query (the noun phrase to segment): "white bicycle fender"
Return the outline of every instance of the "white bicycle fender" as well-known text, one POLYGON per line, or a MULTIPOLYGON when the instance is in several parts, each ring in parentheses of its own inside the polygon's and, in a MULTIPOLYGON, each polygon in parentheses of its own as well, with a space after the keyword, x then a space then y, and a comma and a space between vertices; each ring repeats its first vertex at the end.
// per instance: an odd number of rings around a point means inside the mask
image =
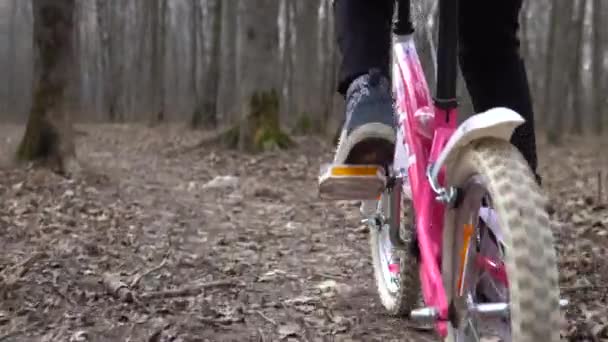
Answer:
POLYGON ((510 109, 502 107, 497 107, 471 117, 460 125, 448 141, 444 149, 432 167, 431 172, 431 176, 436 177, 439 172, 444 165, 449 165, 458 154, 463 147, 476 140, 483 138, 495 138, 509 141, 515 129, 525 122, 521 115, 510 109))

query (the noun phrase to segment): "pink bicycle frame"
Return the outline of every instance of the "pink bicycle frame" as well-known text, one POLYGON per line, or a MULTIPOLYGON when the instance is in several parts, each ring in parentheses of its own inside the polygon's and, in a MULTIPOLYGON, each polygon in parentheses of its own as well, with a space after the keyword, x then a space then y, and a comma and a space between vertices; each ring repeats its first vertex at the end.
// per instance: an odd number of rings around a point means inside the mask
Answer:
MULTIPOLYGON (((426 306, 437 308, 439 316, 436 327, 438 333, 443 337, 447 335, 448 303, 441 272, 441 259, 444 212, 444 205, 435 199, 435 195, 427 176, 427 169, 437 158, 457 127, 457 109, 445 110, 437 107, 433 102, 419 58, 411 35, 395 36, 393 47, 393 89, 398 120, 398 137, 394 168, 399 172, 407 171, 416 218, 416 227, 421 259, 419 271, 423 294, 426 306), (434 113, 434 121, 426 129, 428 134, 420 133, 425 129, 415 113, 429 112, 434 113)), ((440 174, 439 181, 443 182, 444 175, 440 174)))

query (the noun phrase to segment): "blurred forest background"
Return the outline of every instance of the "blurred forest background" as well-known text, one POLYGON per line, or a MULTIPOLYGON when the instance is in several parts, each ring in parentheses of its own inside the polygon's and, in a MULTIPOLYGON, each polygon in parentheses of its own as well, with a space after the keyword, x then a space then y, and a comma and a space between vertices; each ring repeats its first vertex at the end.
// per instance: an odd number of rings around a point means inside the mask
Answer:
MULTIPOLYGON (((187 122, 196 127, 210 128, 236 123, 243 112, 244 93, 251 90, 251 79, 277 90, 280 101, 280 124, 292 132, 333 134, 342 117, 342 100, 334 92, 339 56, 335 42, 331 0, 77 0, 74 5, 75 22, 72 29, 75 58, 70 65, 74 120, 81 122, 187 122), (244 28, 248 22, 254 23, 261 38, 257 46, 248 46, 244 28)), ((522 53, 527 62, 540 130, 549 133, 554 141, 564 134, 583 134, 606 131, 605 115, 608 110, 608 26, 601 21, 608 16, 608 2, 604 0, 535 0, 524 2, 521 24, 522 53)), ((34 72, 34 13, 31 0, 0 0, 0 71, 4 77, 0 81, 0 121, 25 122, 31 107, 34 72)), ((412 1, 420 51, 431 80, 433 76, 433 56, 436 43, 437 1, 412 1)), ((465 103, 464 115, 471 112, 462 81, 460 91, 465 103)))

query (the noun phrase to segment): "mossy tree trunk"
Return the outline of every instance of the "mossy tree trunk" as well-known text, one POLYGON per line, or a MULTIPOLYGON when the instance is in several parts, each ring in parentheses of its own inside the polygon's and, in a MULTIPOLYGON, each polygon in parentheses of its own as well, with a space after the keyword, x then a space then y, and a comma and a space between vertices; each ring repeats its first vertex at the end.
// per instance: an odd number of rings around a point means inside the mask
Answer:
POLYGON ((280 86, 279 72, 277 70, 279 62, 278 37, 279 30, 277 20, 279 9, 279 2, 275 0, 239 0, 237 11, 237 67, 238 99, 240 104, 241 118, 237 126, 229 134, 233 137, 238 136, 237 147, 243 151, 255 151, 273 148, 288 148, 292 143, 291 139, 281 130, 279 110, 279 99, 278 90, 280 86))
POLYGON ((71 121, 68 108, 68 84, 71 79, 74 56, 72 36, 74 21, 75 0, 33 0, 34 27, 33 29, 34 47, 37 58, 35 68, 35 78, 33 86, 33 101, 25 133, 16 155, 19 160, 42 161, 59 172, 67 172, 75 159, 75 151, 71 121))

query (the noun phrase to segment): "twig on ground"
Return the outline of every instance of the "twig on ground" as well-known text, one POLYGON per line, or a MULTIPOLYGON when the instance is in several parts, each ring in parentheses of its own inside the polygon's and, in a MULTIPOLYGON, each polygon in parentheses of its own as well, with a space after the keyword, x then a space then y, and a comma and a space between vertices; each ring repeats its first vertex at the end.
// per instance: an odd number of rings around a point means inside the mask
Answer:
POLYGON ((217 319, 206 317, 200 317, 196 319, 203 323, 212 325, 216 327, 227 328, 224 326, 234 323, 234 320, 230 319, 217 319))
POLYGON ((289 312, 289 309, 286 303, 282 301, 281 300, 281 304, 285 311, 288 317, 293 321, 298 322, 298 323, 304 331, 304 333, 302 336, 304 340, 304 341, 308 342, 310 341, 310 337, 309 335, 310 333, 305 321, 302 317, 296 317, 289 312))
POLYGON ((0 336, 0 342, 5 341, 14 341, 14 337, 22 335, 24 335, 32 330, 35 325, 36 327, 35 323, 22 328, 21 330, 9 332, 5 334, 0 336))
POLYGON ((103 276, 103 283, 108 293, 121 300, 125 302, 129 302, 129 303, 134 301, 134 297, 132 292, 129 288, 129 286, 122 281, 120 279, 117 275, 111 274, 106 272, 103 276))
POLYGON ((592 342, 602 342, 598 336, 597 337, 597 333, 595 330, 593 326, 590 322, 585 322, 584 325, 584 329, 587 330, 587 334, 591 339, 592 342))
POLYGON ((335 280, 343 280, 344 278, 343 276, 337 275, 332 274, 323 272, 317 272, 316 275, 330 279, 335 280))
POLYGON ((29 271, 29 269, 34 263, 47 256, 46 253, 37 253, 32 256, 20 264, 18 268, 17 267, 18 272, 15 273, 21 278, 29 271))
POLYGON ((153 334, 149 337, 147 341, 150 342, 160 342, 162 337, 162 334, 163 332, 171 327, 171 323, 167 323, 163 325, 156 328, 153 334))
POLYGON ((0 274, 0 279, 6 279, 6 283, 15 282, 24 276, 29 270, 32 265, 39 260, 47 256, 46 253, 40 252, 34 254, 12 267, 4 269, 0 274), (10 277, 10 281, 8 278, 6 277, 10 277))
POLYGON ((234 127, 238 127, 243 120, 239 120, 239 122, 234 126, 229 126, 217 128, 213 133, 203 137, 194 145, 186 146, 180 148, 170 152, 172 153, 183 154, 191 152, 197 150, 201 148, 221 142, 222 138, 226 136, 230 131, 234 129, 234 127))
POLYGON ((7 341, 10 339, 23 334, 26 332, 24 331, 12 331, 14 332, 10 332, 2 336, 0 336, 0 341, 7 341))
POLYGON ((598 171, 598 179, 597 198, 597 203, 600 204, 602 203, 603 198, 602 189, 603 191, 602 176, 602 170, 598 171))
POLYGON ((327 307, 323 307, 323 312, 325 317, 330 321, 334 321, 335 317, 331 311, 331 309, 327 307))
POLYGON ((51 285, 50 288, 52 288, 57 295, 67 301, 72 307, 76 306, 76 303, 69 297, 61 291, 57 285, 51 285))
POLYGON ((242 284, 233 280, 220 280, 207 283, 186 286, 182 288, 166 290, 157 291, 144 293, 139 297, 142 299, 151 299, 183 297, 196 296, 205 290, 210 288, 217 287, 234 287, 239 286, 242 284))
POLYGON ((66 325, 59 324, 64 319, 63 315, 57 315, 58 317, 51 323, 46 326, 51 329, 41 337, 39 341, 42 342, 49 342, 62 341, 66 340, 66 336, 65 336, 67 329, 66 325))
POLYGON ((600 285, 589 284, 585 285, 578 285, 565 287, 561 287, 560 289, 561 291, 568 292, 580 290, 597 290, 608 289, 608 285, 600 285))
POLYGON ((180 297, 184 297, 195 296, 201 293, 202 289, 197 288, 193 286, 183 288, 168 290, 164 290, 144 293, 139 297, 142 299, 162 299, 180 297))
POLYGON ((265 320, 271 324, 275 326, 279 325, 277 323, 277 322, 267 316, 262 312, 259 310, 258 310, 255 312, 265 320))
POLYGON ((161 269, 165 266, 168 261, 170 255, 166 255, 163 259, 160 264, 145 271, 134 275, 132 280, 129 285, 130 288, 135 288, 141 279, 146 276, 161 269))

